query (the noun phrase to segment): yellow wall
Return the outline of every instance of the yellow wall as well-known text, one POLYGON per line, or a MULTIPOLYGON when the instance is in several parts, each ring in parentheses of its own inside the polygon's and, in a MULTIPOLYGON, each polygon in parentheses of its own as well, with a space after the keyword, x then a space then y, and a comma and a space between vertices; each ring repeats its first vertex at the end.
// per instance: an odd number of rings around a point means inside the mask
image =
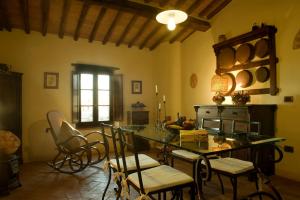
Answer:
POLYGON ((199 104, 207 104, 211 103, 210 81, 213 74, 215 70, 215 57, 212 48, 213 41, 210 31, 203 33, 197 33, 183 43, 182 48, 181 60, 182 72, 182 108, 182 112, 186 115, 192 118, 195 118, 195 112, 192 105, 199 104), (190 77, 192 73, 196 74, 198 78, 198 82, 195 88, 190 88, 190 77))
MULTIPOLYGON (((154 51, 155 61, 155 80, 159 90, 158 101, 162 102, 162 96, 165 95, 166 97, 166 111, 167 111, 166 115, 172 117, 172 121, 177 119, 177 113, 181 111, 181 87, 182 83, 181 78, 180 47, 179 43, 171 45, 164 43, 158 49, 154 51)), ((164 110, 162 110, 161 117, 164 118, 164 110)))
MULTIPOLYGON (((80 40, 76 42, 70 37, 66 37, 62 40, 56 35, 49 34, 43 38, 40 33, 32 32, 29 36, 20 30, 13 30, 11 33, 7 32, 0 32, 0 62, 3 63, 11 64, 13 71, 24 73, 23 78, 23 148, 25 161, 43 160, 52 158, 54 151, 54 145, 49 133, 44 133, 47 126, 46 117, 47 111, 55 109, 63 112, 69 121, 71 117, 71 63, 85 63, 116 67, 120 68, 119 73, 124 74, 124 94, 125 112, 130 108, 131 104, 140 101, 146 104, 148 110, 152 111, 154 91, 153 71, 153 53, 147 50, 139 50, 136 48, 128 49, 126 46, 116 47, 112 43, 104 46, 98 42, 90 43, 86 40, 80 40), (43 89, 43 81, 44 72, 59 72, 59 89, 43 89), (143 95, 131 94, 131 80, 143 80, 143 95)), ((151 111, 151 121, 153 115, 151 111)))
MULTIPOLYGON (((296 34, 300 28, 299 24, 300 16, 300 1, 294 0, 288 0, 284 1, 278 0, 234 0, 220 13, 216 16, 212 22, 212 29, 205 33, 197 33, 192 36, 182 44, 181 54, 182 70, 182 82, 183 86, 182 97, 182 110, 186 115, 195 116, 194 112, 191 106, 196 103, 203 104, 213 104, 211 99, 213 95, 210 91, 210 80, 214 73, 215 67, 215 57, 212 46, 216 42, 219 35, 226 34, 227 38, 233 37, 250 31, 253 24, 257 24, 264 23, 276 26, 278 30, 276 37, 276 49, 279 62, 277 65, 277 79, 280 90, 278 96, 262 95, 251 96, 251 104, 278 104, 276 123, 276 136, 286 137, 287 141, 283 143, 294 147, 295 153, 285 153, 283 161, 276 166, 277 173, 293 179, 300 180, 300 154, 299 150, 300 142, 300 129, 297 125, 300 111, 300 103, 298 99, 300 94, 300 81, 299 77, 300 71, 300 62, 299 58, 300 54, 300 50, 293 50, 293 41, 296 34), (197 74, 200 82, 195 90, 188 87, 189 78, 192 72, 197 74), (294 96, 294 103, 283 103, 284 96, 294 96)), ((228 97, 225 103, 232 103, 228 97)))

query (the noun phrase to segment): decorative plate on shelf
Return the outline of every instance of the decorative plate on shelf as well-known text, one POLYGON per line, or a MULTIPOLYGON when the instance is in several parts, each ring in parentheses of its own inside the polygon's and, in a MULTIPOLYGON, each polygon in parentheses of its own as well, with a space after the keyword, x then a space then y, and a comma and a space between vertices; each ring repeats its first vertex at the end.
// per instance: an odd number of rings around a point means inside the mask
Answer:
POLYGON ((225 47, 221 49, 217 56, 218 61, 218 65, 220 69, 231 69, 235 63, 235 49, 231 47, 225 47))
POLYGON ((269 79, 270 73, 268 68, 266 67, 259 67, 256 71, 256 73, 255 71, 257 81, 261 82, 265 82, 269 79))
POLYGON ((263 58, 267 56, 269 53, 269 48, 268 39, 263 38, 259 40, 255 43, 255 55, 259 57, 259 58, 263 58))
POLYGON ((254 49, 253 45, 252 45, 249 43, 245 43, 241 45, 237 48, 236 55, 237 62, 238 61, 242 64, 248 63, 250 61, 254 58, 254 49))
POLYGON ((252 84, 253 78, 252 73, 248 70, 243 70, 239 72, 236 76, 236 83, 241 86, 240 87, 244 88, 248 87, 252 84))

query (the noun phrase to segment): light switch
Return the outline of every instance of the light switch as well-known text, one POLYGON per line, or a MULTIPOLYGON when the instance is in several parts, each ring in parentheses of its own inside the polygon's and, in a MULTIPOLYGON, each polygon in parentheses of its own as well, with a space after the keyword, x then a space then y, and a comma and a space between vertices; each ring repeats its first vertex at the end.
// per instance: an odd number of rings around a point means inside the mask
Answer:
POLYGON ((284 102, 291 103, 293 102, 293 96, 284 96, 284 102))

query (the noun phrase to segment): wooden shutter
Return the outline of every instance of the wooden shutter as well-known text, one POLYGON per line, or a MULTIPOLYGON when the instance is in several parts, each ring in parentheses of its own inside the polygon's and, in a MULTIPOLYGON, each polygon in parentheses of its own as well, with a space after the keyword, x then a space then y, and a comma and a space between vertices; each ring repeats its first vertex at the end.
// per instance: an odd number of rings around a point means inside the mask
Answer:
POLYGON ((77 123, 80 122, 80 88, 80 74, 75 72, 72 72, 72 121, 73 123, 77 123))
POLYGON ((113 76, 112 74, 113 86, 112 93, 113 105, 113 121, 123 121, 124 106, 123 105, 123 75, 121 74, 114 74, 113 76))

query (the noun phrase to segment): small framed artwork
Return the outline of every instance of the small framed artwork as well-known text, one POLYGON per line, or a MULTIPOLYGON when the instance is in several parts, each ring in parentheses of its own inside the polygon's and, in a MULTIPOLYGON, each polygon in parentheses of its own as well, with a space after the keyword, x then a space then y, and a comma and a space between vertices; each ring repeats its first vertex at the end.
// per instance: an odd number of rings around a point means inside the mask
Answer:
POLYGON ((142 94, 142 81, 132 80, 131 83, 132 94, 142 94))
POLYGON ((51 72, 44 72, 44 88, 49 89, 58 89, 59 83, 59 73, 51 72))

